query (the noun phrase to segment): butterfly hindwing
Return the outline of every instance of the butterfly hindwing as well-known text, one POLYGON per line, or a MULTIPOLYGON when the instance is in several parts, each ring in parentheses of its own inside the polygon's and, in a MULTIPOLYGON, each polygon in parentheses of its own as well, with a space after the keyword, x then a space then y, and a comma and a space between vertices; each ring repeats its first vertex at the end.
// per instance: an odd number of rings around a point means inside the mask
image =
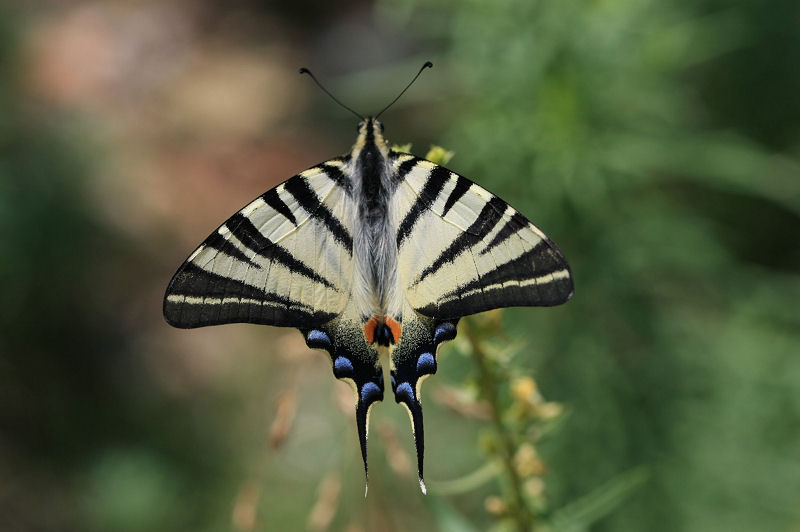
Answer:
POLYGON ((307 170, 261 195, 225 222, 200 245, 175 274, 167 290, 164 302, 164 315, 171 325, 183 328, 239 322, 295 327, 309 329, 330 321, 343 311, 349 296, 353 270, 352 227, 353 200, 345 159, 337 158, 307 170))
POLYGON ((358 434, 365 473, 368 483, 367 442, 370 410, 374 403, 383 400, 384 392, 384 378, 376 347, 364 341, 361 322, 346 315, 335 319, 321 327, 309 330, 301 330, 309 347, 327 351, 331 360, 334 376, 350 385, 353 390, 358 434))
POLYGON ((417 457, 418 478, 421 490, 426 493, 423 472, 424 444, 424 430, 421 397, 421 386, 424 380, 437 371, 437 352, 440 344, 455 338, 458 319, 442 321, 420 315, 406 304, 403 314, 402 335, 392 351, 391 387, 395 395, 395 400, 406 408, 411 420, 417 457))
POLYGON ((559 248, 525 217, 501 199, 465 178, 431 162, 408 155, 397 155, 393 161, 399 181, 393 198, 399 214, 397 235, 398 265, 406 290, 406 297, 413 308, 423 315, 438 319, 452 319, 496 308, 512 306, 549 306, 561 304, 571 298, 573 287, 570 269, 559 248))

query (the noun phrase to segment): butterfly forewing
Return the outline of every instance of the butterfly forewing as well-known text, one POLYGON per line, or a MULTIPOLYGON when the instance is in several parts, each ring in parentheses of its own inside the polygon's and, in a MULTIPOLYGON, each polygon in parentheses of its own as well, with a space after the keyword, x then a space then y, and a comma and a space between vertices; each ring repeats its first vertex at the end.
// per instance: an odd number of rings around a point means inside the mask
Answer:
POLYGON ((185 328, 216 324, 240 322, 307 328, 318 326, 332 319, 344 309, 349 296, 352 275, 352 213, 354 209, 344 174, 346 167, 341 157, 311 168, 263 194, 231 217, 204 241, 175 274, 167 290, 163 312, 170 325, 185 328))
POLYGON ((431 162, 401 155, 395 162, 397 170, 404 164, 408 168, 395 192, 395 204, 399 212, 398 241, 398 267, 405 284, 408 301, 415 310, 427 316, 439 319, 452 319, 496 308, 512 306, 549 306, 563 303, 571 297, 573 288, 571 273, 564 257, 555 245, 525 217, 502 200, 467 179, 431 162))

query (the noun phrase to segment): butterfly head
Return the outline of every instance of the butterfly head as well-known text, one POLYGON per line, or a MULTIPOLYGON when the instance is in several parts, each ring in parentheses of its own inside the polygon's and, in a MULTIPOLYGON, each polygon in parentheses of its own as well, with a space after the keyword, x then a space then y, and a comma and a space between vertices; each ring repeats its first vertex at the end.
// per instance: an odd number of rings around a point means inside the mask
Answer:
POLYGON ((353 154, 356 158, 358 154, 362 149, 375 147, 385 155, 388 153, 389 145, 383 135, 384 125, 378 120, 371 117, 366 117, 358 125, 358 136, 354 147, 353 154))

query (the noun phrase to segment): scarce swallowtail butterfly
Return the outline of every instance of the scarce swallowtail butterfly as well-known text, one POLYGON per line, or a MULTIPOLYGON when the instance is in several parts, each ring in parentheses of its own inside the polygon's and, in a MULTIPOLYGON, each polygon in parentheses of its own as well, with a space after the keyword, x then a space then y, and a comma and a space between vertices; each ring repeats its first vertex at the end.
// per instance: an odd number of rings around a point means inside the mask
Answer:
POLYGON ((551 306, 565 303, 574 293, 571 271, 559 248, 523 215, 489 191, 442 166, 392 149, 383 135, 384 126, 376 118, 362 118, 351 152, 309 168, 256 198, 228 219, 201 244, 178 269, 167 288, 163 309, 166 321, 174 327, 187 328, 239 322, 299 328, 308 346, 329 353, 334 376, 350 384, 354 393, 358 436, 367 479, 367 439, 370 408, 384 397, 385 384, 380 355, 387 355, 390 362, 390 385, 396 401, 408 409, 413 429, 420 488, 426 492, 423 476, 424 437, 420 387, 424 379, 437 371, 437 346, 455 338, 458 318, 495 308, 515 306, 551 306))

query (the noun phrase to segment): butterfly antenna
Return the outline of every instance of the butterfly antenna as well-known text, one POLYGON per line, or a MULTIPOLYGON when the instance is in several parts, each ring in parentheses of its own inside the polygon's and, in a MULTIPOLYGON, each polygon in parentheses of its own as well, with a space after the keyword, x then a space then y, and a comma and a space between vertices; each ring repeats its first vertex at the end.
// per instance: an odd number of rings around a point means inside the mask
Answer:
POLYGON ((433 68, 433 63, 429 61, 426 61, 414 78, 411 81, 396 98, 378 113, 375 117, 376 119, 397 101, 399 100, 401 96, 405 93, 421 74, 425 68, 433 68))
POLYGON ((363 116, 344 104, 339 100, 319 82, 312 72, 308 69, 304 67, 299 69, 299 74, 308 74, 319 87, 323 91, 332 99, 338 104, 358 117, 358 118, 363 120, 365 118, 363 116))

